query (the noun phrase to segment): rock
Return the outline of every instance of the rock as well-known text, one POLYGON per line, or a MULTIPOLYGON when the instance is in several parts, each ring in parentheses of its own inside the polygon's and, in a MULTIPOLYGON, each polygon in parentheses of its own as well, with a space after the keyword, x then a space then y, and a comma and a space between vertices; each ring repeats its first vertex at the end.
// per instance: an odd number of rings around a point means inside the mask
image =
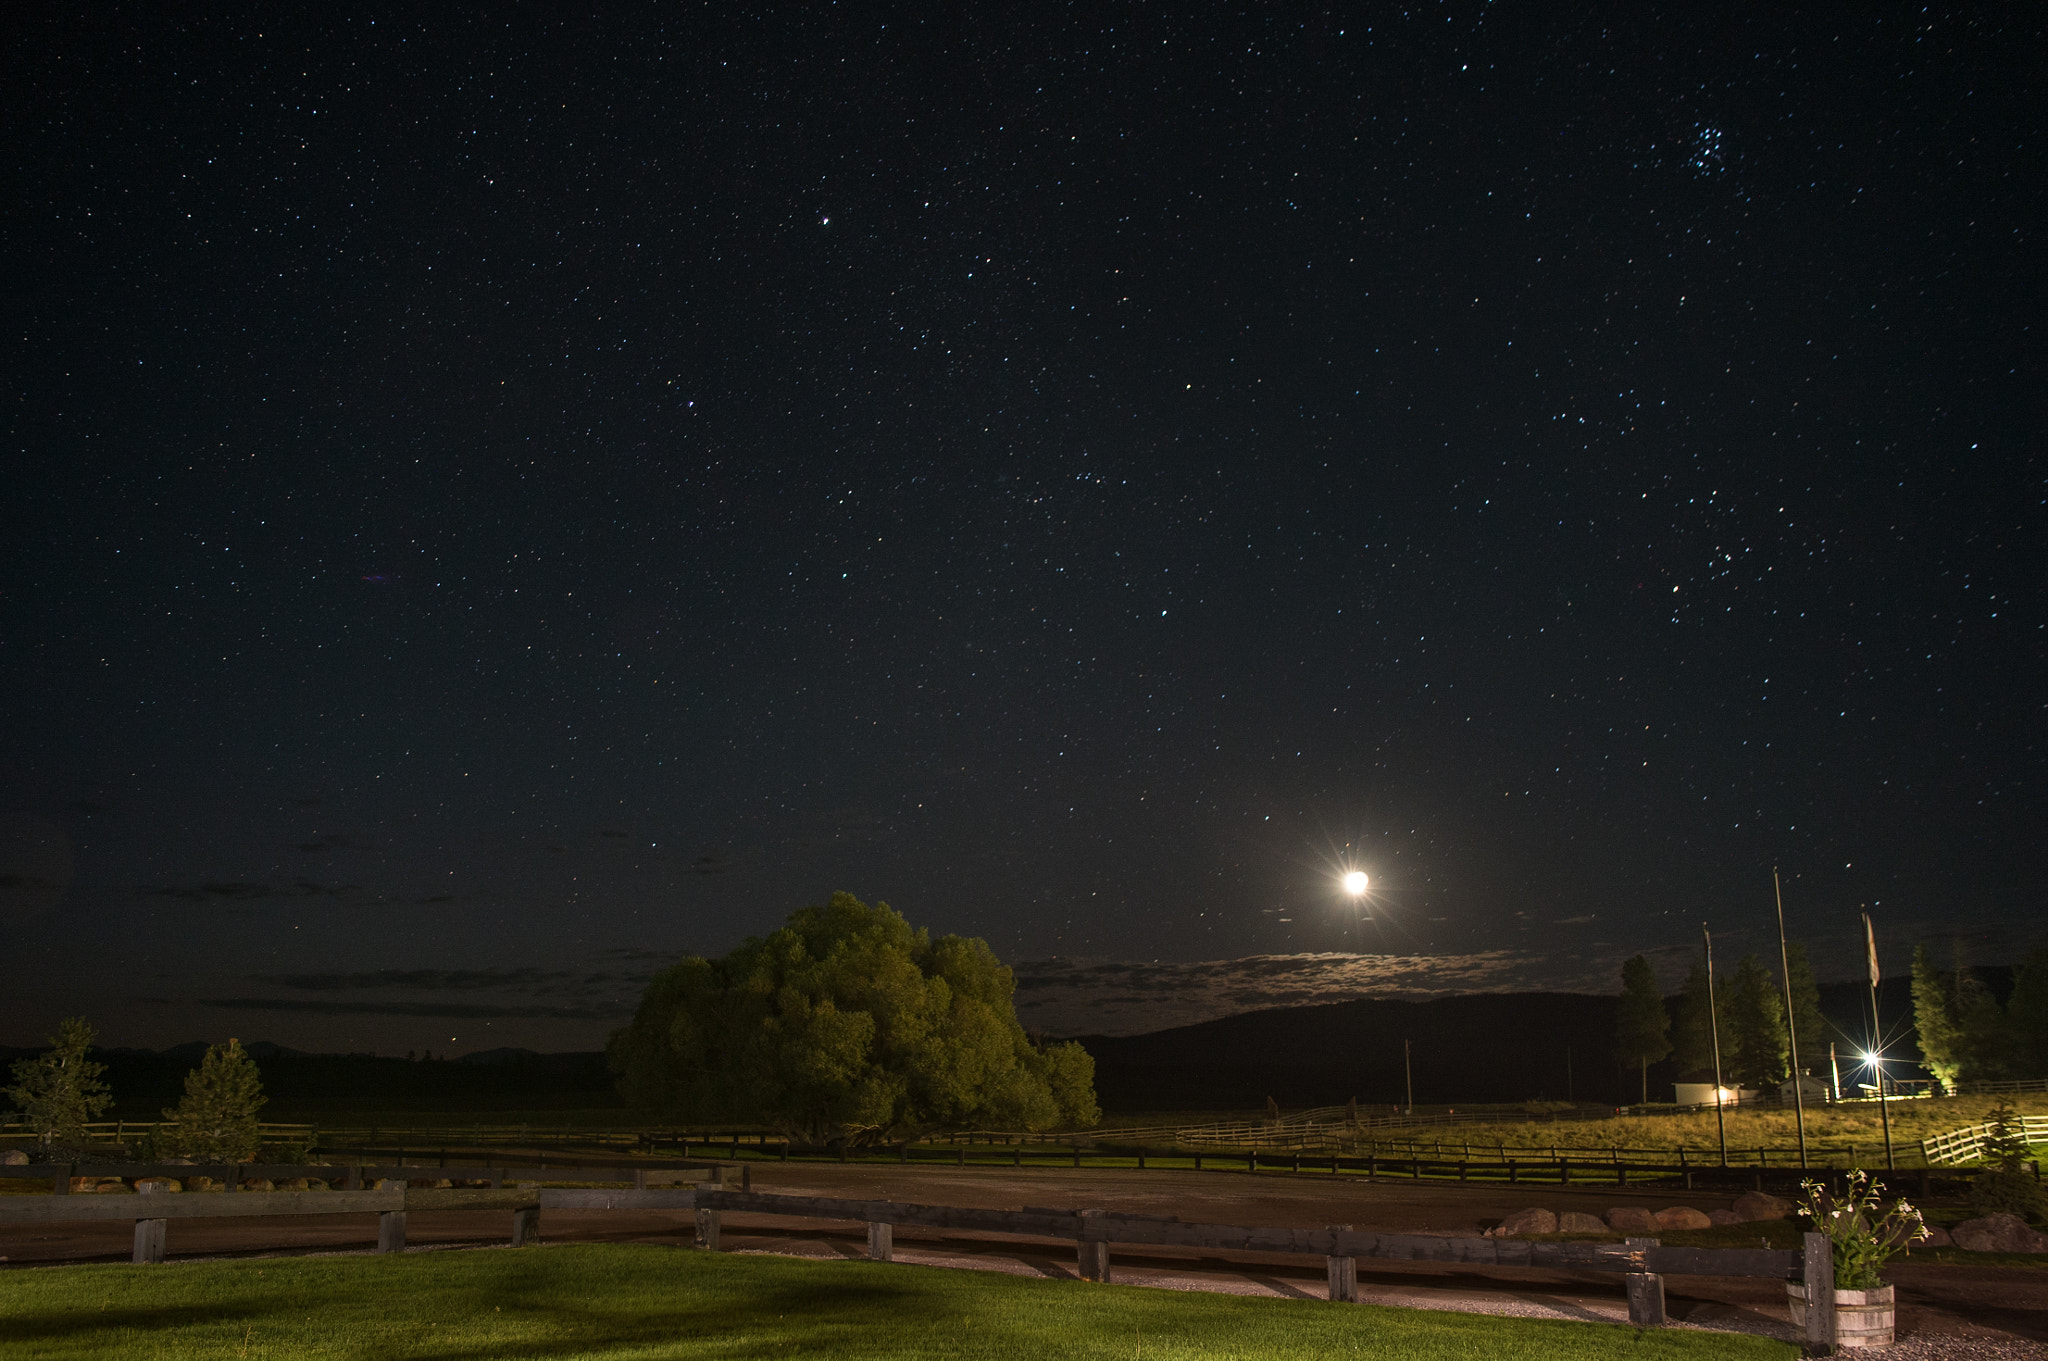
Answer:
POLYGON ((1998 1213, 1965 1221, 1955 1226, 1951 1233, 1954 1245, 1970 1251, 2018 1253, 2048 1253, 2048 1236, 2029 1228, 2018 1216, 2008 1213, 1998 1213))
POLYGON ((1712 1209, 1706 1212, 1711 1223, 1715 1226, 1725 1226, 1745 1222, 1740 1215, 1731 1210, 1712 1209))
POLYGON ((166 1194, 182 1192, 183 1187, 178 1180, 170 1178, 146 1178, 137 1179, 134 1183, 134 1191, 139 1194, 166 1194))
POLYGON ((221 1192, 224 1188, 224 1183, 218 1179, 206 1176, 196 1176, 186 1179, 186 1189, 190 1192, 221 1192))
POLYGON ((17 1149, 8 1149, 0 1152, 0 1165, 13 1166, 23 1166, 28 1164, 29 1160, 28 1156, 24 1151, 17 1149))
POLYGON ((1948 1230, 1936 1225, 1929 1224, 1925 1226, 1929 1236, 1914 1246, 1933 1248, 1953 1246, 1953 1239, 1948 1230))
POLYGON ((1539 1207, 1528 1207, 1510 1214, 1494 1231, 1494 1236, 1504 1238, 1557 1232, 1559 1223, 1557 1216, 1550 1210, 1539 1207))
POLYGON ((1656 1217, 1649 1211, 1640 1207, 1612 1207, 1605 1212, 1605 1221, 1610 1230, 1627 1234, 1646 1235, 1655 1233, 1659 1227, 1656 1217))
POLYGON ((408 1184, 405 1180, 387 1178, 377 1181, 373 1189, 383 1191, 408 1189, 408 1184))
POLYGON ((305 1189, 312 1191, 325 1191, 331 1188, 329 1182, 320 1178, 307 1178, 305 1189))
POLYGON ((302 1177, 285 1179, 277 1183, 277 1189, 285 1191, 304 1191, 309 1189, 308 1179, 302 1177))
POLYGON ((1661 1231, 1684 1231, 1710 1228, 1713 1222, 1706 1213, 1693 1207, 1672 1207, 1656 1212, 1654 1220, 1661 1231))
POLYGON ((1566 1211, 1558 1217, 1558 1231, 1566 1233, 1586 1233, 1603 1234, 1607 1232, 1607 1226, 1598 1216, 1576 1211, 1566 1211))
POLYGON ((436 1180, 432 1184, 435 1189, 452 1189, 455 1185, 454 1181, 444 1178, 436 1180))
POLYGON ((192 1159, 181 1157, 172 1157, 161 1160, 164 1165, 170 1165, 189 1166, 194 1165, 192 1159))
POLYGON ((274 1184, 270 1179, 259 1177, 244 1177, 239 1180, 238 1185, 239 1190, 246 1192, 268 1192, 274 1190, 274 1184))
POLYGON ((1745 1193, 1734 1201, 1732 1209, 1739 1222, 1751 1222, 1783 1219, 1790 1216, 1794 1208, 1789 1201, 1758 1191, 1751 1191, 1745 1193))

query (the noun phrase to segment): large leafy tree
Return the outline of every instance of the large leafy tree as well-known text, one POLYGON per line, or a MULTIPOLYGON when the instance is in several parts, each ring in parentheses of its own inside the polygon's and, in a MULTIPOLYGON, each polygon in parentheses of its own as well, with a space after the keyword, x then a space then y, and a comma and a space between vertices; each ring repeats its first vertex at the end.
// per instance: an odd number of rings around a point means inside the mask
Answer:
POLYGON ((1950 981, 1934 964, 1928 947, 1924 943, 1915 947, 1912 964, 1912 993, 1914 1008, 1914 1021, 1923 1063, 1947 1093, 1954 1094, 1965 1061, 1963 1036, 1950 981))
POLYGON ((1622 969, 1622 991, 1617 1010, 1616 1055, 1623 1064, 1636 1063, 1642 1084, 1641 1100, 1647 1102, 1647 1064, 1667 1057, 1672 1048, 1669 1036, 1670 1019, 1653 970, 1644 956, 1639 955, 1626 960, 1622 969))
POLYGON ((42 1144, 74 1144, 84 1141, 86 1123, 94 1119, 111 1101, 110 1091, 100 1079, 105 1067, 87 1057, 96 1034, 84 1017, 60 1020, 57 1034, 48 1038, 50 1047, 39 1056, 14 1062, 11 1069, 16 1084, 4 1089, 42 1144))
POLYGON ((867 1143, 927 1128, 1004 1127, 1035 1130, 1097 1121, 1092 1060, 1077 1043, 1034 1045, 1015 1018, 1013 976, 982 940, 948 936, 933 940, 883 903, 868 905, 839 892, 826 905, 804 908, 766 938, 751 938, 723 959, 687 958, 653 978, 630 1025, 612 1035, 607 1053, 631 1102, 679 1121, 763 1123, 812 1140, 844 1138, 867 1143))
POLYGON ((1768 1088, 1786 1079, 1788 1046, 1783 1000, 1776 980, 1754 955, 1745 955, 1738 964, 1727 1009, 1730 1073, 1738 1087, 1768 1088))
POLYGON ((176 1130, 165 1135, 182 1154, 209 1161, 230 1162, 251 1160, 256 1154, 260 1140, 258 1115, 265 1102, 258 1067, 235 1038, 208 1047, 200 1066, 186 1076, 184 1095, 178 1106, 164 1111, 165 1119, 176 1123, 176 1130))

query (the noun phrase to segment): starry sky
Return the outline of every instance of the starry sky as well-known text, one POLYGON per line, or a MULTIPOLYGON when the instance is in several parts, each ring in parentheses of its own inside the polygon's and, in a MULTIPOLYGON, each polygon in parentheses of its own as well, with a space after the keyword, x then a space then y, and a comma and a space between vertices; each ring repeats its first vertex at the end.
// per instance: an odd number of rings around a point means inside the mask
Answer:
POLYGON ((1860 967, 1855 911, 1872 903, 1889 969, 1921 939, 2001 962, 2044 940, 2044 603, 2042 18, 2020 7, 1873 4, 1808 13, 1456 0, 1354 7, 654 5, 320 10, 97 6, 17 23, 7 50, 6 559, 0 610, 0 1043, 26 1044, 81 1010, 116 1044, 163 1045, 231 1033, 321 1049, 594 1048, 663 961, 728 948, 839 888, 994 944, 1063 1032, 1145 1029, 1148 976, 1177 978, 1162 1024, 1275 999, 1516 987, 1604 987, 1637 950, 1675 979, 1703 920, 1737 953, 1770 939, 1772 865, 1824 978, 1860 967), (1333 885, 1349 866, 1373 876, 1362 907, 1333 885), (1188 970, 1224 983, 1190 1011, 1188 970))

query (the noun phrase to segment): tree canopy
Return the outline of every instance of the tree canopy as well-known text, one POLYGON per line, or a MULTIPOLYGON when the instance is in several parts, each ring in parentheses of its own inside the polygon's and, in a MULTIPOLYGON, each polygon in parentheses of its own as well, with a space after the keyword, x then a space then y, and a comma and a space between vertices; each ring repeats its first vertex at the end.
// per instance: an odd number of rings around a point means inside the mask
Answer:
POLYGON ((86 1123, 94 1119, 112 1100, 107 1086, 99 1079, 105 1068, 87 1057, 96 1033, 83 1017, 60 1020, 58 1034, 49 1038, 50 1048, 35 1058, 18 1060, 11 1066, 16 1085, 4 1089, 43 1144, 83 1142, 86 1123))
POLYGON ((258 1115, 265 1102, 257 1065, 235 1038, 209 1046, 198 1068, 187 1074, 183 1098, 178 1106, 164 1111, 164 1116, 178 1127, 169 1137, 180 1153, 207 1161, 246 1161, 254 1157, 260 1142, 258 1115))
POLYGON ((1014 1016, 1014 977, 982 940, 948 935, 933 939, 882 902, 871 906, 842 891, 821 906, 805 907, 765 938, 750 938, 722 959, 686 958, 653 978, 630 1025, 611 1036, 607 1056, 629 1102, 673 1120, 765 1124, 817 1142, 840 1138, 868 1143, 924 1129, 986 1127, 1034 1130, 1092 1124, 1100 1117, 1093 1088, 1094 1062, 1077 1043, 1034 1044, 1014 1016))
POLYGON ((1739 962, 1733 982, 1732 995, 1724 1010, 1724 1052, 1729 1076, 1737 1087, 1766 1089, 1784 1081, 1788 1075, 1788 1040, 1782 991, 1768 969, 1753 955, 1745 955, 1739 962))
POLYGON ((1639 955, 1626 960, 1622 969, 1623 990, 1617 1009, 1616 1056, 1623 1064, 1637 1064, 1643 1086, 1642 1099, 1647 1102, 1647 1063, 1662 1059, 1671 1052, 1669 1016, 1653 970, 1644 956, 1639 955))

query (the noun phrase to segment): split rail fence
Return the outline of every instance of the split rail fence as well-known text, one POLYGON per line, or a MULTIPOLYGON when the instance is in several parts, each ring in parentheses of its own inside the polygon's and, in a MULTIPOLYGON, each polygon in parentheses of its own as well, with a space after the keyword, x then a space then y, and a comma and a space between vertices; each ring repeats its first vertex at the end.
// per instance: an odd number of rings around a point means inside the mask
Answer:
POLYGON ((1073 1241, 1079 1276, 1090 1281, 1111 1280, 1110 1246, 1160 1246, 1222 1251, 1322 1256, 1330 1300, 1358 1303, 1357 1263, 1361 1260, 1456 1263, 1497 1267, 1582 1270, 1622 1275, 1632 1324, 1646 1328, 1666 1324, 1664 1276, 1672 1274, 1778 1279, 1802 1282, 1808 1300, 1806 1340, 1830 1348, 1835 1342, 1832 1257, 1825 1237, 1809 1232, 1800 1250, 1668 1248, 1653 1238, 1631 1238, 1620 1244, 1382 1234, 1337 1225, 1318 1229, 1234 1226, 1183 1222, 1177 1218, 1036 1207, 1016 1211, 758 1193, 707 1185, 681 1189, 428 1189, 386 1185, 377 1189, 128 1195, 12 1195, 0 1198, 0 1224, 133 1220, 133 1262, 162 1263, 172 1219, 377 1213, 377 1253, 403 1251, 409 1210, 510 1211, 512 1246, 535 1241, 546 1210, 691 1210, 697 1247, 718 1250, 726 1214, 863 1223, 871 1260, 892 1261, 896 1228, 909 1227, 1073 1241))

